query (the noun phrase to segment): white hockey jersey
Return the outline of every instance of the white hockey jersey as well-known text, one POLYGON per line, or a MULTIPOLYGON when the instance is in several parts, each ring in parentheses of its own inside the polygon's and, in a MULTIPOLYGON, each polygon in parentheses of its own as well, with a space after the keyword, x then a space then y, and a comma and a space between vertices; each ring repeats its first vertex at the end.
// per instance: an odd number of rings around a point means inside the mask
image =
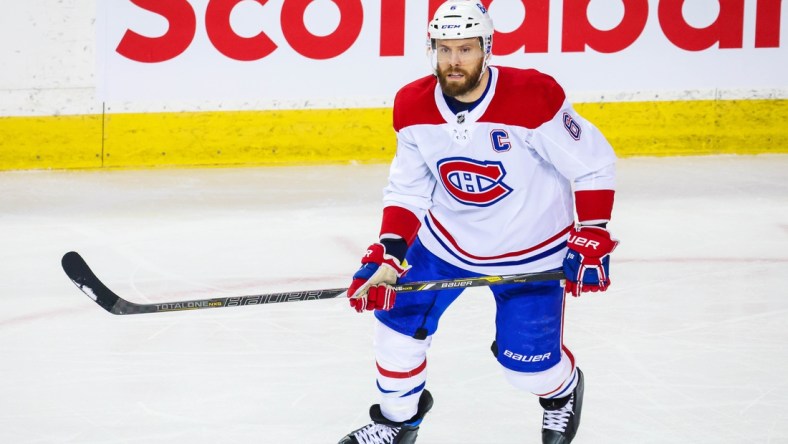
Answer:
POLYGON ((388 186, 384 189, 384 205, 404 207, 421 219, 418 237, 427 249, 449 263, 474 272, 486 274, 506 274, 560 268, 565 253, 567 233, 574 223, 574 190, 613 190, 615 155, 610 145, 597 129, 573 110, 562 89, 553 78, 537 71, 490 66, 489 88, 478 105, 470 111, 454 114, 447 105, 436 77, 427 76, 402 88, 396 96, 393 114, 398 143, 396 156, 391 166, 388 186))

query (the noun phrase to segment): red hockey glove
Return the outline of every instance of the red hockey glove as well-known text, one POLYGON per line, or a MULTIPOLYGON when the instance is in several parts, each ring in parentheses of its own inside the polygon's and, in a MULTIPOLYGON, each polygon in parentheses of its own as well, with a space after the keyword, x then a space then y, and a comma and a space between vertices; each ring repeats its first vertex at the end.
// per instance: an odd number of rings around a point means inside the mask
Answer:
POLYGON ((568 244, 569 249, 563 263, 563 269, 566 276, 566 282, 565 293, 578 297, 584 292, 605 291, 610 284, 609 273, 609 254, 618 246, 618 240, 612 239, 609 232, 605 228, 594 226, 581 226, 570 230, 568 244))
POLYGON ((386 254, 386 248, 380 243, 375 243, 370 246, 361 261, 362 267, 355 273, 347 294, 350 299, 350 305, 359 313, 365 310, 390 310, 394 305, 396 298, 396 291, 390 286, 396 283, 398 278, 404 276, 410 267, 407 263, 401 264, 396 257, 386 254))

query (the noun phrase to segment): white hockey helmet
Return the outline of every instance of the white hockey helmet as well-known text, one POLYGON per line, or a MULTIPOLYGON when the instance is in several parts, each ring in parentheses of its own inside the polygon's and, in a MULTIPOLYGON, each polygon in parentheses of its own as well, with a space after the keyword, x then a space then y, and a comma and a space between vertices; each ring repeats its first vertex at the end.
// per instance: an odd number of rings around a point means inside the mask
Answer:
POLYGON ((486 68, 491 54, 494 29, 492 21, 487 10, 479 0, 448 0, 437 9, 433 18, 429 23, 428 32, 428 50, 434 70, 437 70, 437 61, 434 55, 437 39, 462 39, 478 37, 484 54, 484 67, 486 68))

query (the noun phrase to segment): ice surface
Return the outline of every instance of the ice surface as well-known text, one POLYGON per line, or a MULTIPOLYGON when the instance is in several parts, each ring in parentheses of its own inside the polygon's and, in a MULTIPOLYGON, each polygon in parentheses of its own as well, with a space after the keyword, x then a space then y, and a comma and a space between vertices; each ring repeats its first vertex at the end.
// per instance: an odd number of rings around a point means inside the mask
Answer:
MULTIPOLYGON (((109 287, 137 303, 346 286, 362 251, 376 237, 387 166, 350 166, 119 171, 0 172, 0 443, 229 443, 330 444, 350 430, 366 423, 368 405, 376 401, 375 369, 371 351, 372 316, 355 314, 342 299, 238 308, 130 316, 111 316, 75 288, 60 269, 60 257, 69 250, 78 250, 109 287)), ((576 443, 788 443, 788 155, 621 159, 612 233, 623 242, 613 256, 611 291, 568 301, 565 339, 586 375, 585 409, 576 443)), ((488 349, 493 336, 494 303, 485 289, 469 289, 445 315, 430 352, 428 384, 436 404, 421 428, 419 444, 539 443, 540 409, 534 396, 510 389, 488 349)))

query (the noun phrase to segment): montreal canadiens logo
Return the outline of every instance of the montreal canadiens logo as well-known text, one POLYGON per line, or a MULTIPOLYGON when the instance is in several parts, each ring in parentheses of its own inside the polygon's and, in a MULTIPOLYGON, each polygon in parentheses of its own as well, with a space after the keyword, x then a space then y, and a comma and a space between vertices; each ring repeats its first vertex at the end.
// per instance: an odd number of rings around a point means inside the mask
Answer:
POLYGON ((512 189, 503 182, 506 172, 501 162, 489 161, 483 162, 466 158, 450 158, 439 161, 437 165, 441 182, 452 197, 464 204, 476 206, 489 206, 499 201, 511 193, 512 189))

